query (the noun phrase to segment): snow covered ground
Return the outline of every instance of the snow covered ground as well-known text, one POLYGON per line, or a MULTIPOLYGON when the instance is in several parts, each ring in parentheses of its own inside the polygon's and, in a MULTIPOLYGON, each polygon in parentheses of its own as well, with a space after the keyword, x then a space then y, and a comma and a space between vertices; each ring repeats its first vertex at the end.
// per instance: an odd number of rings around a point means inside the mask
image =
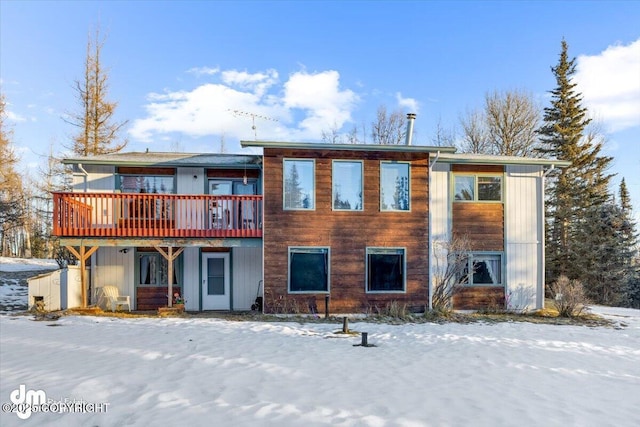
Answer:
POLYGON ((35 321, 32 316, 0 315, 0 426, 409 426, 640 426, 640 310, 593 307, 595 311, 615 321, 618 327, 559 326, 512 322, 492 324, 418 324, 390 325, 352 320, 350 329, 367 333, 372 347, 358 347, 361 337, 336 334, 342 325, 321 323, 233 321, 211 318, 122 318, 67 316, 55 321, 35 321), (40 389, 49 401, 48 410, 60 410, 62 402, 84 402, 85 413, 22 413, 24 420, 7 411, 11 403, 40 389))

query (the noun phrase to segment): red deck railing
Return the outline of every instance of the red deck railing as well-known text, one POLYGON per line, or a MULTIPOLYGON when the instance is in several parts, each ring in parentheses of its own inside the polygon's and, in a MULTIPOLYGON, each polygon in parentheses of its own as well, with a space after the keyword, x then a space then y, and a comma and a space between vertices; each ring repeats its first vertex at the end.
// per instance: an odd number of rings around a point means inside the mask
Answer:
POLYGON ((133 193, 95 193, 57 192, 54 195, 53 235, 62 237, 262 237, 262 196, 250 195, 228 195, 224 196, 133 193))

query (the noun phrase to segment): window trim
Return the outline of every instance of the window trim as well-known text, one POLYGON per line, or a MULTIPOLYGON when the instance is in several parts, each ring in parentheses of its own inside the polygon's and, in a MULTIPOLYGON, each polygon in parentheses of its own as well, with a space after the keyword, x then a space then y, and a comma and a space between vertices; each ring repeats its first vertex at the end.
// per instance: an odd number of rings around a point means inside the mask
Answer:
POLYGON ((406 247, 392 247, 368 246, 365 250, 365 293, 370 294, 406 294, 407 290, 407 251, 406 247), (371 290, 369 280, 369 255, 374 254, 398 254, 398 251, 402 251, 402 258, 403 262, 402 269, 402 290, 371 290))
POLYGON ((331 250, 329 246, 289 246, 287 253, 287 290, 288 294, 329 294, 331 289, 331 250), (292 253, 326 253, 326 277, 327 279, 326 290, 313 290, 297 291, 291 290, 291 258, 292 253))
POLYGON ((411 170, 412 162, 408 161, 381 160, 379 166, 379 173, 380 171, 379 180, 379 208, 380 212, 386 212, 407 213, 411 212, 412 208, 411 197, 412 190, 411 181, 411 170), (382 170, 384 164, 393 164, 391 165, 403 164, 407 165, 408 169, 408 209, 404 210, 396 209, 387 209, 383 208, 383 199, 382 197, 383 193, 382 189, 383 187, 383 175, 382 170))
POLYGON ((455 172, 453 175, 451 190, 452 194, 450 199, 455 203, 504 203, 504 183, 505 185, 504 173, 461 173, 455 172), (500 200, 479 200, 479 177, 500 178, 500 200), (471 200, 464 200, 456 199, 456 177, 474 177, 474 198, 471 200))
POLYGON ((505 278, 505 261, 504 252, 498 251, 469 251, 467 259, 468 283, 460 283, 461 286, 466 287, 506 287, 505 278), (496 256, 500 258, 500 273, 501 283, 494 284, 482 283, 473 283, 473 274, 474 276, 473 268, 474 258, 493 257, 496 256))
POLYGON ((331 178, 332 182, 331 185, 332 189, 331 206, 333 211, 354 212, 360 212, 364 211, 364 162, 361 160, 335 159, 333 158, 331 168, 331 178), (345 163, 360 164, 360 192, 361 196, 360 205, 361 203, 360 209, 343 209, 335 207, 335 192, 334 167, 336 163, 345 163))
POLYGON ((308 158, 283 158, 282 165, 282 206, 283 210, 288 211, 316 211, 316 159, 308 158), (294 208, 286 206, 286 171, 285 164, 289 161, 294 161, 311 162, 313 167, 312 188, 312 208, 294 208))

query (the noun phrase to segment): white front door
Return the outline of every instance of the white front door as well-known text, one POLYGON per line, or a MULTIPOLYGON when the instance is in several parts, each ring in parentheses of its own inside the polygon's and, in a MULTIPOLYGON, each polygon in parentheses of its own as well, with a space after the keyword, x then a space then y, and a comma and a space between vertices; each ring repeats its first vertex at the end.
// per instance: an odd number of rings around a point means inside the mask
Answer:
POLYGON ((203 310, 230 310, 230 294, 229 253, 202 253, 202 280, 203 310))

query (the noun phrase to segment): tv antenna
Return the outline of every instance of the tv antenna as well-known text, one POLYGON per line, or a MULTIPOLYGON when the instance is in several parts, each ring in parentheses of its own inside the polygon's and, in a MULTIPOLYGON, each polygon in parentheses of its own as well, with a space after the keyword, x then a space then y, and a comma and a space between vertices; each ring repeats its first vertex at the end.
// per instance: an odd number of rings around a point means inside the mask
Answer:
POLYGON ((227 111, 231 112, 235 117, 242 116, 251 117, 252 121, 252 129, 254 132, 254 139, 257 140, 257 128, 255 124, 255 120, 256 118, 264 120, 277 122, 278 120, 273 118, 253 113, 239 110, 234 110, 228 109, 227 111))

